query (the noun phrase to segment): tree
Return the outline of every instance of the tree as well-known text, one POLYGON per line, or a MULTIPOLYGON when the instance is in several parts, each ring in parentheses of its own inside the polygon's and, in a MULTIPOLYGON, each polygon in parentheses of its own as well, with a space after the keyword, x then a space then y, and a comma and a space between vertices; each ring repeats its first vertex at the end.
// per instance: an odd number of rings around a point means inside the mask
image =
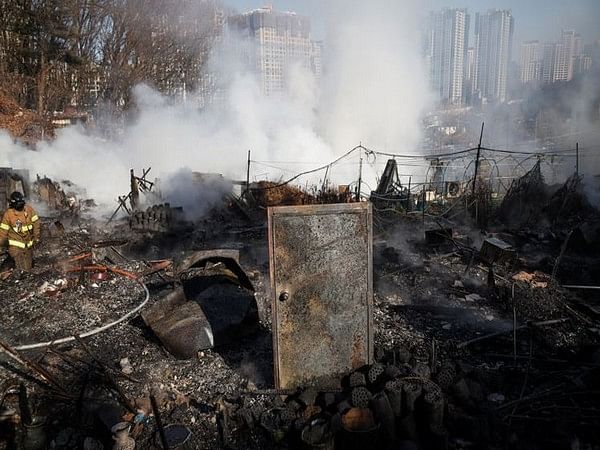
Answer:
POLYGON ((132 87, 144 82, 171 96, 183 90, 190 91, 197 87, 208 54, 220 30, 217 0, 0 0, 0 88, 10 92, 23 106, 37 110, 42 115, 70 104, 93 109, 98 98, 118 114, 130 108, 132 87))
POLYGON ((153 86, 165 94, 172 94, 181 89, 191 90, 196 87, 209 52, 219 31, 215 2, 184 0, 114 0, 102 47, 103 60, 102 64, 107 74, 105 100, 110 101, 116 106, 126 109, 131 102, 131 88, 137 84, 144 82, 153 86))
POLYGON ((54 69, 64 70, 66 66, 80 63, 79 59, 70 50, 70 43, 74 35, 70 20, 68 8, 70 1, 52 0, 14 0, 13 5, 13 21, 8 28, 13 37, 11 52, 18 72, 29 80, 25 94, 26 106, 33 107, 42 115, 46 112, 46 104, 49 82, 58 80, 57 86, 64 86, 64 78, 51 76, 54 69))

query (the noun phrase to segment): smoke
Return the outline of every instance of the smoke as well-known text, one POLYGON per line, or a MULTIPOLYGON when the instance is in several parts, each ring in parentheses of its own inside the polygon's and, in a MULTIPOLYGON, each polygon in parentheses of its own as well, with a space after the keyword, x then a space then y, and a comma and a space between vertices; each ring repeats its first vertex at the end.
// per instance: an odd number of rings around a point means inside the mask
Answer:
POLYGON ((421 136, 420 113, 431 104, 432 98, 428 92, 422 58, 419 54, 421 31, 418 27, 418 11, 416 2, 399 2, 391 0, 380 0, 367 2, 358 0, 335 0, 328 3, 329 19, 325 60, 331 65, 325 76, 323 98, 322 121, 325 136, 337 148, 345 148, 355 145, 360 141, 375 148, 411 153, 418 146, 421 136))
POLYGON ((600 210, 600 174, 595 176, 586 176, 583 181, 583 186, 584 192, 588 200, 593 207, 600 210))
POLYGON ((232 192, 233 188, 231 181, 219 176, 204 177, 200 179, 195 179, 191 169, 186 167, 178 170, 171 174, 164 184, 164 189, 161 189, 161 195, 175 205, 183 207, 185 215, 193 220, 202 217, 213 208, 221 203, 225 195, 232 192))
MULTIPOLYGON (((267 173, 272 180, 329 162, 360 142, 373 148, 410 152, 419 145, 420 137, 420 114, 430 101, 419 54, 416 2, 404 2, 400 5, 390 0, 367 2, 330 0, 325 9, 329 15, 325 46, 323 78, 318 83, 300 64, 291 64, 286 74, 287 96, 264 97, 257 75, 246 66, 229 42, 217 46, 207 68, 217 80, 221 101, 200 110, 190 103, 177 102, 144 85, 136 86, 133 92, 137 114, 125 127, 121 137, 107 140, 77 126, 60 130, 54 141, 40 144, 36 152, 26 151, 0 132, 0 165, 29 169, 32 174, 46 175, 56 180, 67 179, 80 186, 107 212, 114 210, 116 197, 129 191, 129 169, 133 167, 138 175, 143 168, 153 167, 149 176, 160 178, 164 200, 191 208, 202 215, 206 208, 194 208, 199 204, 214 204, 216 198, 231 187, 223 184, 211 187, 217 196, 199 197, 198 188, 193 182, 192 172, 217 173, 234 180, 245 179, 247 150, 252 150, 253 173, 267 173), (277 165, 278 169, 260 166, 275 161, 288 161, 277 165)), ((357 178, 358 166, 335 172, 335 182, 348 184, 357 178)), ((312 178, 303 178, 298 182, 315 181, 324 174, 317 174, 312 178)))

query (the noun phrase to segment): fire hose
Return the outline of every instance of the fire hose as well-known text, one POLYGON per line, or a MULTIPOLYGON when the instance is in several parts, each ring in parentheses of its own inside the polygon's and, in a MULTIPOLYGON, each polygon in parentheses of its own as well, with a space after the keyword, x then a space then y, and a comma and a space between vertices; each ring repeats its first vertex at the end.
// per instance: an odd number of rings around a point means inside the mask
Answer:
POLYGON ((140 278, 129 272, 116 268, 112 268, 105 266, 99 266, 95 265, 76 269, 78 271, 82 270, 89 271, 108 271, 125 277, 135 281, 142 287, 145 293, 145 297, 143 301, 133 309, 128 312, 116 320, 104 325, 82 333, 77 335, 73 335, 45 342, 15 346, 14 349, 18 351, 32 350, 70 342, 74 341, 79 338, 86 338, 103 332, 127 320, 131 317, 135 315, 146 305, 150 298, 150 294, 146 284, 142 282, 140 278))

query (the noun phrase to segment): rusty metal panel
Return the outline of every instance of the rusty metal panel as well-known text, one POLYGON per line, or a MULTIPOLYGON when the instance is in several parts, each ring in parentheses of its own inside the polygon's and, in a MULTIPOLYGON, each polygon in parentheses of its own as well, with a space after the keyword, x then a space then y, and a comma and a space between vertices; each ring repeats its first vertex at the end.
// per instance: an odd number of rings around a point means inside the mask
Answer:
POLYGON ((279 389, 288 389, 300 386, 316 386, 322 388, 339 388, 340 376, 373 361, 372 290, 372 212, 370 203, 274 207, 268 210, 269 247, 272 302, 275 385, 279 389))

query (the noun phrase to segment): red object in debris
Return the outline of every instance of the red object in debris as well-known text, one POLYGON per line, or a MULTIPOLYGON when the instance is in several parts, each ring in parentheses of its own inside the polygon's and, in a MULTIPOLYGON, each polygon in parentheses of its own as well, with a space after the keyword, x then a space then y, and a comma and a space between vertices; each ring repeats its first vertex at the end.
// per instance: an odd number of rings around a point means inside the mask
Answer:
POLYGON ((111 278, 110 274, 106 271, 101 271, 103 272, 93 272, 90 277, 94 280, 97 281, 106 281, 111 279, 111 278))
POLYGON ((76 272, 80 271, 91 272, 110 272, 121 275, 133 280, 137 280, 140 278, 136 274, 114 267, 109 267, 101 265, 93 265, 91 266, 87 266, 75 268, 67 270, 67 272, 76 272))

